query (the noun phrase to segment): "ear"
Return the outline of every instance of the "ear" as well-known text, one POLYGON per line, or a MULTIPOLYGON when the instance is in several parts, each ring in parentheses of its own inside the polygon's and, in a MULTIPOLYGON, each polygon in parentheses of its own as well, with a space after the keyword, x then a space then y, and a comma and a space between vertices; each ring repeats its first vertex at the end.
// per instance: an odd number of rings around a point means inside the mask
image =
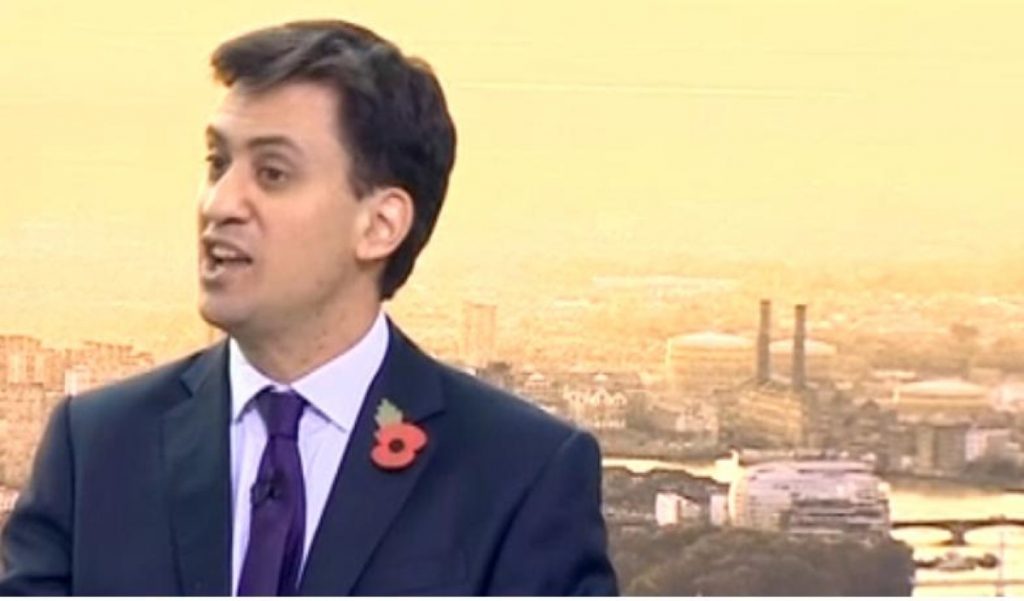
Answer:
POLYGON ((388 187, 375 190, 360 200, 361 207, 359 223, 358 239, 355 250, 357 259, 366 262, 384 260, 393 253, 406 237, 411 229, 415 213, 412 197, 405 190, 395 187, 388 187))

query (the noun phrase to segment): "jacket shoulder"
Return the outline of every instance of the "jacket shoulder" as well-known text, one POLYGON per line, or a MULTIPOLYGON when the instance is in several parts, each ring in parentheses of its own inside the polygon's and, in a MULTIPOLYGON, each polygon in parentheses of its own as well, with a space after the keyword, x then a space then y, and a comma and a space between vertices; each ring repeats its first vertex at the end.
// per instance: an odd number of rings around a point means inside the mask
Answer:
POLYGON ((208 351, 198 351, 187 356, 129 377, 70 397, 69 407, 72 423, 82 420, 102 422, 130 415, 150 413, 161 413, 188 392, 182 380, 184 373, 201 357, 208 351))
POLYGON ((500 389, 469 374, 443 364, 438 364, 443 391, 449 413, 460 422, 460 430, 468 435, 476 434, 475 440, 482 446, 497 449, 514 450, 517 457, 531 463, 543 463, 562 445, 569 439, 579 435, 591 437, 589 433, 562 419, 549 413, 532 403, 510 392, 500 389))

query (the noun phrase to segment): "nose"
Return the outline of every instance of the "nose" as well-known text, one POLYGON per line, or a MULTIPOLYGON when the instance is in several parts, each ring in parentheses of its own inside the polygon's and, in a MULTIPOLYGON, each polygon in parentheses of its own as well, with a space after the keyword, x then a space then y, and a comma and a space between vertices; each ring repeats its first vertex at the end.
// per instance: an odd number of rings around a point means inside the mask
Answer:
POLYGON ((199 209, 200 225, 220 225, 245 222, 250 214, 251 200, 243 169, 240 165, 232 164, 214 181, 208 181, 204 186, 200 195, 199 209))

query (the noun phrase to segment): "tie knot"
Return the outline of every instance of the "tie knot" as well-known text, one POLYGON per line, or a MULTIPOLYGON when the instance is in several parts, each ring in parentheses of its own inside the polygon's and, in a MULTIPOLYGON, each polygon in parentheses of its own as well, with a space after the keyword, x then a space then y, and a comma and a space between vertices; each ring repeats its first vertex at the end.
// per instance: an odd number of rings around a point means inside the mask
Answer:
POLYGON ((255 400, 259 412, 267 428, 268 437, 285 437, 293 440, 297 438, 299 421, 302 415, 306 402, 302 397, 293 391, 280 392, 267 388, 259 393, 255 400))

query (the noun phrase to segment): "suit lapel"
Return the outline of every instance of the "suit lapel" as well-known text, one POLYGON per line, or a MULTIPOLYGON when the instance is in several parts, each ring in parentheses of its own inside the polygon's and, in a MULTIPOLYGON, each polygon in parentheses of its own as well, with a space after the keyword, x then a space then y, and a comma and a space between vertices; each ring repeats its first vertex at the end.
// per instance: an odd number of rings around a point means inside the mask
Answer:
POLYGON ((300 588, 300 595, 346 595, 350 592, 378 544, 407 500, 418 479, 430 462, 437 442, 432 440, 432 427, 423 421, 444 409, 436 366, 389 322, 390 340, 387 354, 366 396, 311 547, 300 588), (375 415, 380 402, 386 397, 403 412, 405 421, 416 423, 427 433, 428 442, 408 467, 392 472, 380 469, 370 459, 377 429, 375 415))
POLYGON ((227 374, 227 345, 223 343, 202 354, 183 375, 182 380, 192 396, 172 407, 164 416, 163 439, 164 462, 169 488, 169 497, 175 554, 177 559, 182 594, 210 596, 230 594, 231 511, 228 427, 230 390, 227 374))

